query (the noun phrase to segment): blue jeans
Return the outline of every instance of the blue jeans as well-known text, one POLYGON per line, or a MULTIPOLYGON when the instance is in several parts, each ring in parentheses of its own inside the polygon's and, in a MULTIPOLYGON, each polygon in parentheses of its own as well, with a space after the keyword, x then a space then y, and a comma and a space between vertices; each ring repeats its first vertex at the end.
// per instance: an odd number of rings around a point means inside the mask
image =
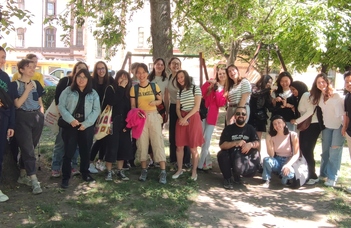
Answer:
POLYGON ((292 124, 289 122, 285 122, 287 126, 290 131, 296 131, 296 125, 292 124))
POLYGON ((330 180, 337 181, 338 175, 340 169, 343 147, 345 138, 342 136, 341 131, 342 126, 340 126, 339 129, 335 129, 325 128, 322 132, 322 152, 321 156, 320 177, 326 177, 330 180))
POLYGON ((202 169, 205 163, 206 166, 212 166, 211 156, 210 153, 209 149, 211 141, 211 137, 215 127, 216 126, 208 124, 206 119, 205 118, 202 122, 203 130, 203 134, 205 141, 201 148, 201 152, 198 165, 198 169, 202 169))
POLYGON ((286 184, 287 182, 287 180, 294 178, 294 176, 295 174, 293 169, 291 169, 289 174, 286 176, 284 175, 282 171, 281 171, 283 166, 289 161, 290 157, 286 157, 274 156, 273 158, 271 157, 267 157, 263 159, 263 168, 262 179, 265 180, 270 180, 271 178, 271 173, 274 172, 280 174, 282 177, 282 181, 281 179, 282 184, 286 184))
MULTIPOLYGON (((62 163, 64 154, 65 153, 64 148, 64 142, 62 138, 62 128, 60 128, 58 133, 56 137, 55 143, 53 151, 52 161, 52 165, 51 170, 55 170, 57 171, 61 170, 62 163)), ((72 168, 77 169, 78 165, 78 161, 79 151, 78 146, 72 160, 72 168)))

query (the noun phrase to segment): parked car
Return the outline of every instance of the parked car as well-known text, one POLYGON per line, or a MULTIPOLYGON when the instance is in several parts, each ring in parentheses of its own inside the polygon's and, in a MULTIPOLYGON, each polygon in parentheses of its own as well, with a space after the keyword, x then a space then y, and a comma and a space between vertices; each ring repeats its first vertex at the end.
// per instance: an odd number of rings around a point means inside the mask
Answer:
POLYGON ((50 75, 43 75, 44 77, 44 82, 45 86, 56 86, 58 84, 59 80, 57 77, 50 75))
MULTIPOLYGON (((73 69, 67 68, 59 68, 57 69, 56 69, 51 72, 50 71, 50 75, 57 77, 59 79, 60 79, 70 74, 71 74, 72 70, 73 69)), ((115 71, 113 70, 108 70, 109 73, 114 79, 115 75, 115 71)), ((92 74, 92 70, 89 70, 90 74, 92 74)))

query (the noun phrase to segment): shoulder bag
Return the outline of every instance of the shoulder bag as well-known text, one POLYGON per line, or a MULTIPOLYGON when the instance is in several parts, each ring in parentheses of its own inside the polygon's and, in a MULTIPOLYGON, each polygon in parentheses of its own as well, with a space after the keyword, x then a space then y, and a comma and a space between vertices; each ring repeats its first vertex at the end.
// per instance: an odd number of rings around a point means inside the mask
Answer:
POLYGON ((300 131, 303 131, 307 129, 311 123, 312 119, 312 117, 316 111, 316 109, 315 107, 313 114, 306 119, 302 122, 297 125, 297 129, 300 131))
MULTIPOLYGON (((107 136, 107 135, 111 135, 113 134, 113 130, 112 113, 113 106, 108 105, 107 104, 105 108, 98 117, 95 126, 94 140, 99 140, 107 136)), ((106 94, 106 91, 108 87, 111 87, 114 92, 115 92, 114 88, 110 85, 111 86, 106 87, 101 106, 102 104, 103 106, 106 94)))

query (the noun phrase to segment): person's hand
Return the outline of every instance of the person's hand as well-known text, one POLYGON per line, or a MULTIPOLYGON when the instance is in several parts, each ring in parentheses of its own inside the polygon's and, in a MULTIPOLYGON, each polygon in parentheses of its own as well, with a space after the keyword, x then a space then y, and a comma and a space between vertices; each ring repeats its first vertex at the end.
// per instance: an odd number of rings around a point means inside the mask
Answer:
POLYGON ((296 119, 292 119, 291 121, 290 119, 290 123, 296 125, 297 123, 296 124, 296 119))
POLYGON ((85 129, 84 125, 80 124, 80 127, 77 129, 80 131, 84 131, 86 128, 85 129))
POLYGON ((290 172, 290 167, 286 165, 285 164, 282 168, 282 173, 285 175, 283 176, 287 176, 290 172))
POLYGON ((119 86, 123 87, 124 89, 128 83, 128 80, 123 79, 119 84, 119 86))
POLYGON ((138 116, 142 118, 146 118, 146 117, 140 110, 138 113, 138 116))
POLYGON ((14 130, 12 129, 8 129, 7 134, 8 139, 9 138, 14 136, 14 130))
POLYGON ((74 120, 70 123, 72 127, 76 127, 80 125, 79 121, 75 119, 76 120, 74 120))
POLYGON ((274 99, 276 100, 274 101, 279 102, 283 102, 283 99, 280 97, 278 97, 274 99))
POLYGON ((247 154, 250 150, 252 147, 252 143, 251 142, 247 142, 249 143, 245 143, 241 148, 241 152, 244 154, 247 154))
POLYGON ((152 106, 156 106, 157 104, 157 100, 155 100, 148 103, 150 104, 148 105, 152 106))
POLYGON ((31 81, 27 83, 25 83, 25 92, 29 93, 34 87, 33 82, 31 81))
POLYGON ((346 132, 346 128, 344 125, 341 130, 342 137, 343 135, 345 138, 346 132))
POLYGON ((189 123, 187 119, 183 118, 180 118, 182 119, 179 119, 179 125, 184 126, 190 125, 189 124, 189 123))

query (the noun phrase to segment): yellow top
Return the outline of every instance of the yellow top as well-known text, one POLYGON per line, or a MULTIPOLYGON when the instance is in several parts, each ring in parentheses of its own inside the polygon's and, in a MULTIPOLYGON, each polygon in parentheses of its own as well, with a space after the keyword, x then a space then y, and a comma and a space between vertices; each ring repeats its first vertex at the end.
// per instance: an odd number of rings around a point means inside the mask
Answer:
MULTIPOLYGON (((38 72, 35 72, 33 78, 32 76, 32 80, 36 80, 39 81, 40 84, 44 87, 45 87, 44 80, 44 78, 42 74, 38 72)), ((20 79, 21 75, 17 72, 13 75, 12 80, 13 81, 20 79)))
MULTIPOLYGON (((150 84, 149 84, 145 87, 141 87, 139 84, 138 106, 141 110, 148 111, 153 111, 157 110, 156 106, 153 106, 149 105, 150 102, 155 101, 155 96, 153 92, 150 84)), ((130 96, 131 98, 135 98, 135 95, 134 86, 132 86, 130 92, 130 96)), ((156 83, 155 85, 156 91, 160 92, 160 89, 158 85, 156 83)))

